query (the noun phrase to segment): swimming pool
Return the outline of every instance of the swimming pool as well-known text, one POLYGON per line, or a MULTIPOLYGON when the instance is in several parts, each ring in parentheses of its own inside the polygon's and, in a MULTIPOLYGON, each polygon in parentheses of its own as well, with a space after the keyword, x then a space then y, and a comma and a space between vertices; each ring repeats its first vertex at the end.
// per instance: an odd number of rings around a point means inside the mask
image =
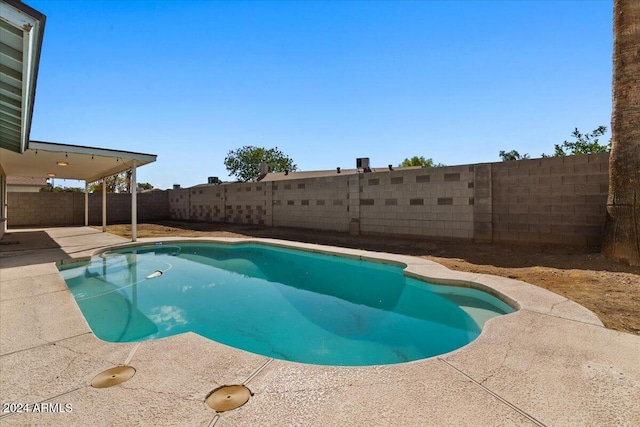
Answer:
POLYGON ((509 305, 486 293, 475 289, 436 285, 404 276, 401 266, 252 243, 232 244, 179 242, 127 247, 105 252, 85 263, 60 266, 61 273, 95 335, 105 341, 126 342, 155 339, 191 331, 223 344, 271 357, 304 363, 353 366, 400 363, 443 354, 463 346, 476 339, 487 319, 515 311, 509 305))

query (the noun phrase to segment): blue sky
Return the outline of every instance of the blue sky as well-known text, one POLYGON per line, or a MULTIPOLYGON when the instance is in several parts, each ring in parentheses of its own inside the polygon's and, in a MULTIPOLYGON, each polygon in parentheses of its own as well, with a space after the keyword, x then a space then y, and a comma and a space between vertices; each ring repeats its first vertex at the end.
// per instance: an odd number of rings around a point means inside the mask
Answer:
POLYGON ((47 18, 31 135, 31 139, 157 154, 157 162, 139 169, 138 180, 165 189, 177 183, 185 187, 206 182, 208 175, 229 179, 223 161, 228 151, 247 145, 277 147, 294 159, 300 170, 354 168, 356 157, 370 157, 373 166, 397 165, 406 157, 420 155, 448 165, 498 161, 498 151, 515 149, 536 158, 568 138, 575 126, 586 132, 611 122, 612 1, 304 1, 271 2, 261 1, 27 1, 47 18))

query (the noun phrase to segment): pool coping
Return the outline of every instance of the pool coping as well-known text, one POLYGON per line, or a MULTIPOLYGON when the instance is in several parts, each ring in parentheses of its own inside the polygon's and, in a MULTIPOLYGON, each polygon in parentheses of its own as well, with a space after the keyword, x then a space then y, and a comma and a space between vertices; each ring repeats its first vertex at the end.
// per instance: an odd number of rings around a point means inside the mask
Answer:
MULTIPOLYGON (((176 241, 245 243, 253 242, 321 252, 338 253, 347 257, 406 264, 405 275, 460 286, 487 287, 519 303, 519 311, 488 320, 481 335, 471 344, 441 356, 393 365, 339 367, 301 364, 269 358, 234 349, 190 333, 142 343, 126 344, 105 343, 93 335, 53 262, 4 269, 0 282, 3 291, 2 310, 2 401, 72 402, 74 413, 45 414, 27 413, 2 418, 3 425, 45 422, 50 425, 114 425, 143 424, 223 426, 228 425, 389 425, 424 425, 427 419, 434 425, 521 425, 640 424, 640 411, 634 403, 640 389, 639 337, 606 329, 592 312, 565 298, 521 281, 493 276, 452 271, 432 261, 413 257, 270 239, 202 238, 141 239, 136 244, 176 241), (219 385, 244 383, 255 393, 244 407, 219 414, 204 405, 205 395, 219 385), (139 371, 130 381, 100 392, 89 385, 94 375, 109 367, 131 364, 139 371)), ((119 238, 94 250, 76 251, 72 262, 111 247, 131 246, 119 238)))

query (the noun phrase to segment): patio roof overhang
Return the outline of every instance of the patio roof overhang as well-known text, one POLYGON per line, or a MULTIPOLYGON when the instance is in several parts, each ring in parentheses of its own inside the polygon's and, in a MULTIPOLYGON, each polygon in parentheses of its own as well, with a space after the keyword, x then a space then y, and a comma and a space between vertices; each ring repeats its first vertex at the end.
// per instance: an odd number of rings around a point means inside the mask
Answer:
POLYGON ((109 149, 36 141, 30 141, 28 150, 20 154, 0 148, 0 164, 6 176, 19 176, 72 179, 81 180, 92 182, 129 170, 134 166, 139 167, 156 161, 157 155, 109 149))
MULTIPOLYGON (((18 0, 0 0, 0 238, 4 235, 7 225, 7 193, 6 176, 61 178, 84 180, 87 184, 131 169, 131 186, 136 189, 136 168, 155 161, 155 155, 82 146, 35 141, 29 141, 42 42, 46 16, 18 0)), ((132 240, 136 241, 137 213, 136 191, 132 191, 132 240)), ((102 216, 103 220, 103 231, 106 231, 106 181, 103 180, 102 216)), ((88 225, 88 192, 85 184, 85 225, 88 225)))
MULTIPOLYGON (((138 167, 156 161, 157 155, 64 144, 36 141, 30 141, 28 150, 22 153, 17 153, 0 147, 0 172, 6 176, 22 176, 73 179, 85 181, 85 225, 88 225, 88 194, 86 184, 102 179, 102 217, 103 231, 106 231, 106 183, 105 178, 128 170, 132 170, 131 181, 132 188, 136 188, 136 171, 138 167)), ((132 227, 132 242, 137 240, 137 191, 131 191, 132 227)), ((2 218, 5 223, 0 231, 0 238, 6 227, 6 213, 2 213, 2 218)), ((3 182, 3 200, 6 199, 6 186, 3 182)))
POLYGON ((1 0, 0 5, 0 147, 9 151, 20 153, 28 148, 36 85, 46 16, 18 0, 1 0))

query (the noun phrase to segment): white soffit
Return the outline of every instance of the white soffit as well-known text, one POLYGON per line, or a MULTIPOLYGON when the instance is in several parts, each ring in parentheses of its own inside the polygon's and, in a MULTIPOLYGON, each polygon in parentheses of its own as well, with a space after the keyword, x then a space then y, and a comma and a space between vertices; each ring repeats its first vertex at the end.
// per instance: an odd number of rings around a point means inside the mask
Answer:
POLYGON ((27 149, 32 116, 38 68, 44 28, 46 17, 18 0, 0 0, 0 148, 16 152, 22 152, 27 149))
POLYGON ((30 141, 28 150, 21 154, 16 153, 0 148, 0 155, 2 166, 7 176, 49 177, 57 178, 83 180, 91 182, 131 169, 135 160, 137 167, 145 165, 156 161, 157 155, 124 151, 36 141, 30 141))

